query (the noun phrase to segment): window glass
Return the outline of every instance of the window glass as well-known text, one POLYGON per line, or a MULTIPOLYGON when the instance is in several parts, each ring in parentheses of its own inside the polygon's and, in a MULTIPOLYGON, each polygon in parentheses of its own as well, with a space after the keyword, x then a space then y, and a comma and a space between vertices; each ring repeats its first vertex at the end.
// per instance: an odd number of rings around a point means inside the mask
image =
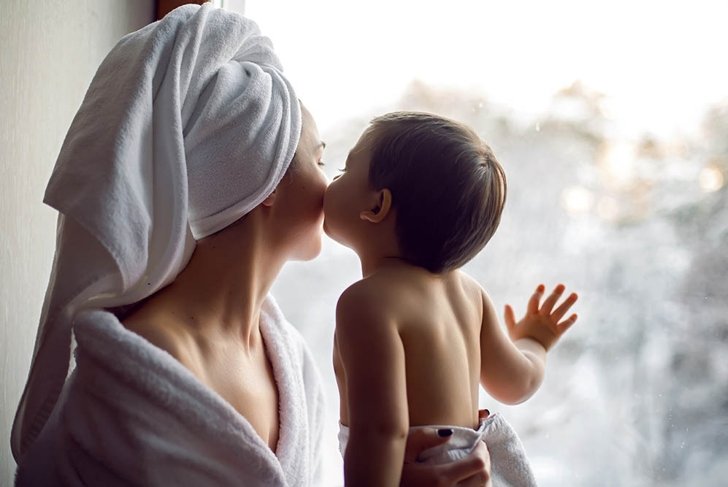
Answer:
MULTIPOLYGON (((560 0, 549 2, 420 1, 308 2, 248 0, 245 11, 272 38, 298 94, 317 119, 326 146, 326 169, 332 178, 370 118, 387 111, 405 109, 433 111, 471 124, 493 149, 508 174, 509 195, 501 226, 492 241, 465 269, 485 287, 500 310, 508 302, 522 312, 535 285, 563 283, 580 294, 578 323, 549 355, 546 380, 538 394, 522 405, 505 407, 482 393, 480 406, 503 413, 520 434, 541 486, 723 485, 728 471, 728 158, 728 65, 725 61, 727 3, 704 0, 667 2, 622 0, 601 3, 560 0)), ((292 322, 304 332, 319 363, 328 394, 327 483, 341 484, 341 461, 336 446, 338 398, 331 363, 335 303, 340 293, 361 275, 354 253, 326 239, 321 256, 314 262, 288 264, 273 291, 292 322)))

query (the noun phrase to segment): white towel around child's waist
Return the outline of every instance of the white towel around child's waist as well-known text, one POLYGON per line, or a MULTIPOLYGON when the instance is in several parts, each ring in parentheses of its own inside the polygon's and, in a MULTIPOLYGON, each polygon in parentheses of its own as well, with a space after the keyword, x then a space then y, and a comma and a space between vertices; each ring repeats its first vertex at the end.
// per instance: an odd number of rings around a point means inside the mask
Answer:
MULTIPOLYGON (((479 441, 484 441, 487 445, 491 460, 491 476, 493 480, 493 487, 531 487, 537 485, 522 444, 515 431, 505 419, 499 414, 495 414, 480 422, 478 429, 447 425, 432 425, 411 427, 410 431, 421 429, 435 429, 448 428, 454 431, 447 443, 423 451, 418 457, 418 461, 433 464, 440 464, 458 460, 466 456, 473 451, 479 441)), ((349 427, 340 424, 338 437, 340 452, 344 455, 349 438, 349 427)))

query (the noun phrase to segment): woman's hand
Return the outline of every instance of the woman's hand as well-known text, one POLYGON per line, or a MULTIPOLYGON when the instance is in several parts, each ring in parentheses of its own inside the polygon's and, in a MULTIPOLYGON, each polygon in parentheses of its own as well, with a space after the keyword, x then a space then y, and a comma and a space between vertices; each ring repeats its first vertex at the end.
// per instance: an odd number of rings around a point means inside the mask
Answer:
MULTIPOLYGON (((490 474, 490 457, 485 443, 481 441, 469 455, 460 460, 443 464, 435 465, 417 462, 418 455, 425 450, 446 443, 449 439, 453 430, 440 430, 434 429, 419 429, 410 433, 407 439, 404 462, 400 485, 406 487, 450 487, 466 480, 468 486, 474 486, 491 487, 490 474)), ((479 413, 480 420, 487 418, 487 409, 479 413)))
POLYGON ((523 338, 528 338, 540 343, 547 352, 559 339, 577 320, 577 314, 572 314, 566 319, 562 319, 578 299, 577 293, 571 293, 558 307, 554 308, 565 290, 565 286, 560 283, 541 305, 540 301, 545 291, 544 285, 539 285, 529 300, 526 314, 520 321, 516 322, 514 312, 510 305, 505 306, 505 320, 510 338, 514 342, 523 338))

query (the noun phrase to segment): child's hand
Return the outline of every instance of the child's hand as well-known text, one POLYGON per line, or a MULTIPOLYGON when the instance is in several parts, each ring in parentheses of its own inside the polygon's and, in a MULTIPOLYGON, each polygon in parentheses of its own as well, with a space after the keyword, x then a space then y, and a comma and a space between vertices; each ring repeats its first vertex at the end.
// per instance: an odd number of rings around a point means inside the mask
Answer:
POLYGON ((558 340, 577 320, 577 314, 573 314, 567 319, 560 321, 578 299, 577 293, 570 294, 555 310, 554 307, 565 290, 565 285, 559 284, 541 306, 540 301, 545 289, 544 285, 539 285, 529 301, 526 315, 516 324, 513 310, 509 304, 505 306, 505 320, 509 335, 512 341, 524 338, 529 338, 537 341, 548 351, 558 340))

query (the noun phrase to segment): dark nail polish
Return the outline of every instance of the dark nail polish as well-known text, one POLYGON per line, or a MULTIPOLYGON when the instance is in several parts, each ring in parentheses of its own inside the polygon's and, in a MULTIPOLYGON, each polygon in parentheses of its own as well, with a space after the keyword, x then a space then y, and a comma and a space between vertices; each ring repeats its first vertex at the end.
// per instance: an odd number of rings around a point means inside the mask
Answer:
POLYGON ((449 428, 441 428, 443 429, 438 429, 438 436, 443 437, 448 437, 452 435, 453 434, 453 430, 449 428))
POLYGON ((486 419, 489 415, 490 417, 490 411, 488 409, 484 409, 484 412, 486 419))

